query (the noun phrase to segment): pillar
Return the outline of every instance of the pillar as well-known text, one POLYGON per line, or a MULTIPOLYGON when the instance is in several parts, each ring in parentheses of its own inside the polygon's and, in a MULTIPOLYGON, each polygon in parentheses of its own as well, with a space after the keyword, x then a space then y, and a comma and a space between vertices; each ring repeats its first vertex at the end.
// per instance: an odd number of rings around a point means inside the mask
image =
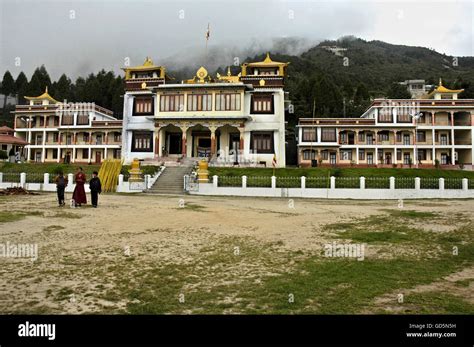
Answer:
POLYGON ((450 111, 450 122, 451 126, 454 126, 454 111, 450 111))
POLYGON ((215 155, 216 151, 216 140, 215 135, 216 127, 209 127, 209 128, 211 132, 211 157, 213 157, 215 155))
POLYGON ((92 150, 90 146, 88 149, 88 163, 92 162, 91 161, 91 156, 92 152, 91 154, 92 150))
POLYGON ((244 150, 244 129, 240 127, 239 129, 240 137, 239 149, 242 151, 244 150))
POLYGON ((89 144, 92 144, 92 132, 89 132, 89 144))
POLYGON ((187 135, 186 135, 188 128, 183 126, 184 127, 180 127, 182 131, 182 153, 183 157, 186 157, 187 155, 187 135))
POLYGON ((159 137, 160 127, 155 127, 154 132, 155 142, 155 146, 154 151, 155 157, 159 157, 160 155, 160 141, 159 137))
POLYGON ((73 148, 71 162, 74 163, 75 163, 76 153, 76 149, 74 146, 73 148))
POLYGON ((105 138, 104 141, 105 139, 105 144, 108 144, 108 133, 106 130, 105 134, 105 138))

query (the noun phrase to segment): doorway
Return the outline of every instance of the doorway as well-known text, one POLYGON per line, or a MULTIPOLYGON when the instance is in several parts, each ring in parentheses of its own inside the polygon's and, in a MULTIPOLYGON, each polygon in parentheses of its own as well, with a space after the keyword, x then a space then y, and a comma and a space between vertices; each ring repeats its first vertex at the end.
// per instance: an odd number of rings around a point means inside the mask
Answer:
POLYGON ((95 162, 96 164, 100 164, 101 162, 101 153, 100 151, 96 151, 95 156, 95 162))

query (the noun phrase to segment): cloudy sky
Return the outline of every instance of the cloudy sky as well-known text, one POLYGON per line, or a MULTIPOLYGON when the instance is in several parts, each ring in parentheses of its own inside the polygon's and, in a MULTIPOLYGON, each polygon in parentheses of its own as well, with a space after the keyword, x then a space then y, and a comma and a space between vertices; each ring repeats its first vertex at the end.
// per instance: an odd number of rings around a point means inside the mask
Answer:
POLYGON ((210 65, 231 65, 235 59, 245 59, 247 55, 275 50, 298 54, 324 39, 336 39, 345 35, 352 35, 369 40, 375 39, 393 43, 429 47, 446 54, 458 56, 474 56, 474 2, 470 0, 416 1, 356 1, 230 0, 172 0, 76 0, 72 1, 50 0, 0 0, 0 74, 9 69, 15 77, 22 69, 29 77, 35 67, 44 64, 55 80, 62 72, 73 78, 103 69, 118 71, 129 61, 131 65, 140 65, 148 54, 156 64, 164 64, 169 68, 187 66, 193 68, 204 62, 210 65), (211 34, 207 53, 205 33, 209 22, 211 34))

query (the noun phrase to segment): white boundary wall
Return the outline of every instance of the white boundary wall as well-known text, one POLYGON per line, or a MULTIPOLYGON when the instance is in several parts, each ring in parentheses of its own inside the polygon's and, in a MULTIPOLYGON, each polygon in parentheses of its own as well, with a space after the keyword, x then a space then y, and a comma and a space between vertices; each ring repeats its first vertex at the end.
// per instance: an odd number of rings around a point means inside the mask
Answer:
MULTIPOLYGON (((439 189, 420 189, 419 178, 415 182, 415 189, 395 189, 395 185, 390 182, 390 188, 384 189, 365 189, 365 178, 360 177, 360 188, 335 188, 334 183, 334 178, 331 177, 331 188, 305 188, 305 180, 302 179, 301 188, 277 188, 274 183, 275 179, 272 176, 272 187, 265 188, 259 187, 246 187, 246 177, 244 176, 241 187, 218 187, 218 177, 213 175, 213 183, 199 183, 197 191, 189 191, 190 194, 197 195, 236 196, 263 197, 306 198, 350 199, 453 199, 474 198, 474 189, 468 189, 468 183, 467 179, 462 179, 462 189, 444 189, 444 179, 440 178, 439 189)), ((394 181, 394 177, 389 180, 394 181)))
MULTIPOLYGON (((0 189, 4 189, 14 187, 21 187, 27 190, 34 191, 56 192, 56 184, 53 183, 49 183, 49 174, 45 172, 43 183, 26 183, 26 173, 20 173, 20 182, 13 183, 11 182, 3 182, 3 174, 0 172, 0 189)), ((116 192, 125 193, 132 193, 143 192, 143 190, 151 188, 163 171, 164 167, 153 176, 149 175, 144 175, 144 182, 141 188, 137 189, 131 189, 129 182, 124 181, 124 177, 121 173, 118 178, 118 184, 116 188, 116 192)), ((73 192, 75 188, 75 183, 70 184, 66 187, 65 192, 73 192)), ((85 184, 84 187, 86 193, 90 193, 89 184, 85 184)), ((68 174, 68 181, 73 182, 73 174, 68 174)))

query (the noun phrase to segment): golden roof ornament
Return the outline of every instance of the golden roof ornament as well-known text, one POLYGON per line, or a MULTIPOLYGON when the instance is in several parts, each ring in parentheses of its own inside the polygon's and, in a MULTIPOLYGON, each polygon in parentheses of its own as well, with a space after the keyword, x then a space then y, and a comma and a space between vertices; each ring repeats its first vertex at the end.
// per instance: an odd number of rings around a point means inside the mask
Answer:
POLYGON ((259 84, 261 86, 265 86, 265 80, 264 79, 260 79, 259 84))
POLYGON ((199 82, 205 82, 205 79, 208 75, 208 73, 206 69, 202 66, 198 69, 198 70, 196 74, 199 80, 199 82))

